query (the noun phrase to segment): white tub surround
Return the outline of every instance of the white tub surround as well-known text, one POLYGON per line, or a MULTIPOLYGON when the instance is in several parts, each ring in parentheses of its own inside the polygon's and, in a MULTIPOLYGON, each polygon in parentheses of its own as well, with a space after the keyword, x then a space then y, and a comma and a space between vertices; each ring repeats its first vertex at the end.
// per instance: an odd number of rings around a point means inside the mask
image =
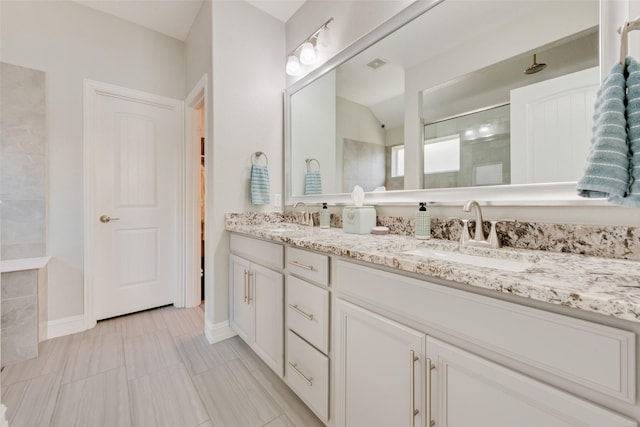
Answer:
POLYGON ((341 229, 322 230, 316 227, 303 227, 299 229, 275 230, 273 224, 249 225, 227 222, 226 230, 282 243, 292 246, 344 257, 373 264, 478 288, 488 289, 548 303, 556 304, 640 323, 640 262, 570 254, 506 248, 496 250, 480 248, 460 248, 457 242, 435 239, 421 242, 410 236, 392 235, 381 236, 369 235, 351 235, 343 233, 341 229), (428 259, 404 253, 417 248, 428 248, 445 252, 457 252, 499 259, 529 262, 534 265, 522 272, 514 272, 442 260, 428 259))
POLYGON ((38 343, 47 338, 47 278, 46 267, 51 257, 36 257, 30 258, 0 261, 1 285, 1 310, 2 314, 1 323, 2 332, 1 359, 2 366, 33 358, 38 356, 38 343))

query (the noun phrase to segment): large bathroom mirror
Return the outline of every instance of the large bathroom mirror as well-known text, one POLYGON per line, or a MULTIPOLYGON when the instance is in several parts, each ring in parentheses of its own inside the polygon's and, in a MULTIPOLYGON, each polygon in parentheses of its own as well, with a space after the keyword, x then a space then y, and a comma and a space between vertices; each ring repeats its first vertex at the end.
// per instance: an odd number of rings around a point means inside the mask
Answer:
POLYGON ((287 203, 298 201, 344 203, 355 185, 360 185, 376 203, 414 202, 417 198, 443 204, 461 202, 470 196, 495 200, 496 194, 526 205, 542 194, 557 204, 569 199, 577 203, 573 184, 581 174, 588 150, 595 93, 600 83, 600 5, 598 0, 469 1, 447 0, 440 2, 424 2, 415 19, 402 18, 409 22, 372 44, 332 63, 288 89, 285 158, 287 203), (320 174, 322 194, 305 193, 305 178, 320 174))

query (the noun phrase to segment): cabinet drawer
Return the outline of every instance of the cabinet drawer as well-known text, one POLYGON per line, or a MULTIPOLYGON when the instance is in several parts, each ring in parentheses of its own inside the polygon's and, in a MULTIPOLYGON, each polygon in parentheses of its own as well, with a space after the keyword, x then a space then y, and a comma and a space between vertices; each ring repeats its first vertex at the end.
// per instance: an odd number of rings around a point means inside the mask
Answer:
POLYGON ((311 284, 292 276, 288 276, 287 281, 287 327, 301 336, 324 353, 328 353, 329 329, 329 293, 327 290, 311 284))
POLYGON ((383 310, 397 314, 397 320, 406 319, 410 322, 419 322, 427 333, 440 332, 463 340, 509 358, 517 363, 523 363, 547 374, 546 378, 558 378, 630 403, 635 403, 636 380, 635 369, 636 352, 635 335, 631 332, 487 297, 408 277, 350 263, 339 261, 336 265, 336 288, 344 296, 351 296, 383 310))
POLYGON ((282 245, 268 242, 257 239, 246 237, 235 234, 231 234, 230 239, 230 252, 236 254, 262 265, 276 269, 282 269, 284 262, 284 249, 282 245))
POLYGON ((328 285, 329 269, 329 260, 328 256, 307 251, 295 248, 287 247, 287 267, 290 272, 298 276, 323 285, 328 285))
POLYGON ((304 341, 291 331, 287 331, 288 337, 286 374, 288 384, 296 393, 320 419, 326 422, 328 419, 328 402, 329 392, 328 388, 329 374, 329 363, 328 358, 304 341))

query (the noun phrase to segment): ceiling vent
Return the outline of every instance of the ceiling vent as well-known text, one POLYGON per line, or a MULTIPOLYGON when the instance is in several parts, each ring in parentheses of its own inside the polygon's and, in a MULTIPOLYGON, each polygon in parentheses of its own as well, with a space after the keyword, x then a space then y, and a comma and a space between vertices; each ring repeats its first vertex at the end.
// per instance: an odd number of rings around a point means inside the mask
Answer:
POLYGON ((367 66, 373 70, 376 70, 388 63, 388 61, 378 57, 366 64, 367 66))

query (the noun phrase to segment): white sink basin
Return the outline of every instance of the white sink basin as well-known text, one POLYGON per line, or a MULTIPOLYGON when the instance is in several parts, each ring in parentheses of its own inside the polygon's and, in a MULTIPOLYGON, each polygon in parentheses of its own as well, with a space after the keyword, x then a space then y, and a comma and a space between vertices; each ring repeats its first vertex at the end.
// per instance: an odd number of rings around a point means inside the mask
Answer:
POLYGON ((419 248, 402 253, 435 260, 440 260, 470 265, 490 268, 513 272, 520 272, 524 271, 533 265, 533 263, 493 258, 465 254, 457 252, 450 252, 442 251, 426 248, 419 248))
POLYGON ((285 223, 279 223, 277 224, 273 224, 264 228, 265 231, 272 233, 282 233, 286 232, 304 230, 303 226, 297 224, 285 223))

